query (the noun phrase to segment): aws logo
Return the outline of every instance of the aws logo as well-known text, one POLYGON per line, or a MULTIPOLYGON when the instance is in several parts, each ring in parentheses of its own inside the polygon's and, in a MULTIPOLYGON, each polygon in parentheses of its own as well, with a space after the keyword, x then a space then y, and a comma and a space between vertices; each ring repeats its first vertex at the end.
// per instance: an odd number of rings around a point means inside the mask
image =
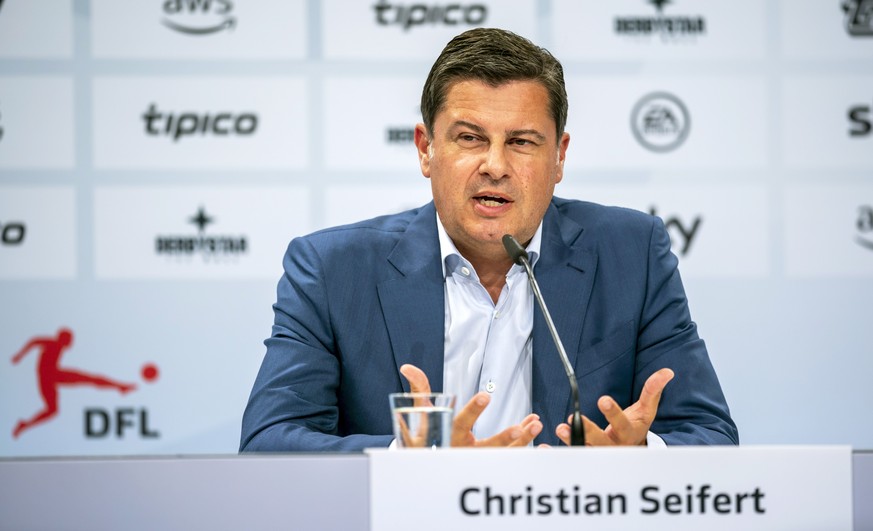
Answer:
POLYGON ((183 34, 195 36, 206 36, 227 30, 232 31, 236 25, 236 18, 231 13, 234 5, 228 0, 166 0, 163 5, 163 11, 165 16, 160 22, 172 30, 183 34))

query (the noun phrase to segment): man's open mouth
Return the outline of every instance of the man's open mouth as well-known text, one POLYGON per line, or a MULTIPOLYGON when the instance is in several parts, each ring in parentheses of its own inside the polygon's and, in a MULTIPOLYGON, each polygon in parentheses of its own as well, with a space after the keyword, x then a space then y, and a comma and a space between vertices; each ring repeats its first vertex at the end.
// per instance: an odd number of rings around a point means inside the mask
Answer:
POLYGON ((482 205, 488 207, 498 207, 510 202, 506 199, 499 197, 486 195, 473 197, 482 205))

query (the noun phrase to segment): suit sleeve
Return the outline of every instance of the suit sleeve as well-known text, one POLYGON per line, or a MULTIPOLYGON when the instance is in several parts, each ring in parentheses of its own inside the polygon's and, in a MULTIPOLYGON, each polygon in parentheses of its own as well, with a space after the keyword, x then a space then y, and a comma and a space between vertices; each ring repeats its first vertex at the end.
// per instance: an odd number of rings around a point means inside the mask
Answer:
POLYGON ((738 434, 704 343, 698 336, 696 325, 691 318, 684 289, 677 266, 679 260, 671 253, 669 237, 661 220, 654 218, 650 240, 644 305, 640 314, 637 342, 636 375, 634 385, 634 397, 639 397, 646 379, 657 370, 668 367, 674 370, 675 376, 664 390, 655 420, 649 430, 661 437, 667 445, 688 444, 738 444, 738 434))
POLYGON ((264 451, 269 452, 304 451, 359 451, 368 447, 387 447, 393 438, 389 435, 338 435, 338 390, 340 383, 340 363, 337 356, 323 264, 316 249, 308 239, 298 238, 291 242, 283 260, 284 273, 277 286, 277 301, 274 305, 274 323, 271 337, 265 341, 267 350, 243 415, 240 452, 264 451))

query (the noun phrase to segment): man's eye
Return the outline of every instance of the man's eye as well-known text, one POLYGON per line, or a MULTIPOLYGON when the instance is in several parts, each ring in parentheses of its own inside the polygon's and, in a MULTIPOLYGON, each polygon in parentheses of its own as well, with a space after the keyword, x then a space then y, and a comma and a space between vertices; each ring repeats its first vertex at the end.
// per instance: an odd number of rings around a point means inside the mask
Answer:
POLYGON ((514 139, 513 138, 512 143, 519 146, 527 146, 532 144, 533 143, 529 140, 525 139, 514 139))
POLYGON ((463 134, 461 135, 460 136, 460 140, 468 142, 472 142, 478 139, 473 135, 469 134, 463 134))

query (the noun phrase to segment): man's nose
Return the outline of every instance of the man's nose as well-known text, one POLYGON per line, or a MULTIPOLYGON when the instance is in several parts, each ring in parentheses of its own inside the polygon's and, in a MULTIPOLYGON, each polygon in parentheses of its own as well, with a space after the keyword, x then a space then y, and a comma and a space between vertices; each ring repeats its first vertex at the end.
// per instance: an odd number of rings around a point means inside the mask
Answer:
POLYGON ((479 168, 480 174, 488 176, 491 180, 498 180, 509 176, 510 164, 507 156, 505 144, 498 142, 493 142, 489 147, 479 168))

